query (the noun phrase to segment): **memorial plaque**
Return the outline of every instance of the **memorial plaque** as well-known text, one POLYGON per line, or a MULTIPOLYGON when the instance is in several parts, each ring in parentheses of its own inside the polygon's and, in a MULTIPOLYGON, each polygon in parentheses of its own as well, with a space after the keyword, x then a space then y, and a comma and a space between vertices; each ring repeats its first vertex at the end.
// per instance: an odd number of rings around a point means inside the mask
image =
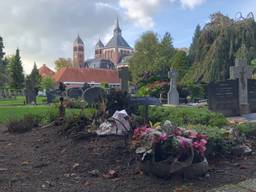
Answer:
POLYGON ((73 99, 81 98, 83 94, 83 92, 82 88, 71 88, 67 90, 67 96, 70 98, 75 98, 73 99))
POLYGON ((226 116, 235 116, 240 114, 239 105, 239 97, 238 80, 227 80, 227 81, 215 83, 210 83, 208 86, 208 105, 210 110, 221 113, 226 116))
POLYGON ((250 108, 250 112, 252 113, 256 113, 256 80, 250 79, 248 81, 248 101, 250 108))

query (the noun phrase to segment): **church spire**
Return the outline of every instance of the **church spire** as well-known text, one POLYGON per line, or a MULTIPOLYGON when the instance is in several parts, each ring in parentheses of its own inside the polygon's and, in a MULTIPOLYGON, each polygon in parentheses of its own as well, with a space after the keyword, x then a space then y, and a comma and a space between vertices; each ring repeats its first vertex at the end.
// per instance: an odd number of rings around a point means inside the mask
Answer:
POLYGON ((121 35, 121 31, 122 32, 119 25, 119 19, 117 16, 116 25, 116 26, 114 30, 114 34, 121 35))

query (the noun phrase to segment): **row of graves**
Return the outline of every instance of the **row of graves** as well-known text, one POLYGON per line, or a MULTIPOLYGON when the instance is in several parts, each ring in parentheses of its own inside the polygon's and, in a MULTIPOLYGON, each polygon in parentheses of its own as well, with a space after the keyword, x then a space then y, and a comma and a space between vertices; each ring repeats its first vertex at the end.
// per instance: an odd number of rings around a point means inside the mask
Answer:
POLYGON ((10 99, 14 99, 18 96, 22 96, 24 95, 24 91, 23 90, 13 89, 4 88, 0 88, 0 100, 10 99))

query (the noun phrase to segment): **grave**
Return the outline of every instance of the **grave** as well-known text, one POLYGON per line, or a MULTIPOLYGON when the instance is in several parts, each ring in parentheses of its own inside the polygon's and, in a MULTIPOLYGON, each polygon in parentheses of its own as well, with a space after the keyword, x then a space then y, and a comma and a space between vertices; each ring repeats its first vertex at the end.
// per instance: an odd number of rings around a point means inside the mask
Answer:
POLYGON ((177 89, 177 85, 176 82, 178 74, 177 73, 174 69, 170 69, 169 73, 168 71, 168 76, 170 79, 170 89, 168 93, 168 104, 171 105, 178 105, 179 103, 179 94, 177 89))
POLYGON ((228 80, 224 82, 213 83, 213 82, 208 85, 208 105, 210 110, 224 114, 226 116, 235 116, 240 114, 239 109, 238 89, 238 80, 228 80))
POLYGON ((129 79, 129 72, 128 67, 123 67, 118 70, 119 74, 119 78, 121 79, 121 90, 127 92, 128 92, 129 84, 128 85, 129 79))
POLYGON ((69 88, 67 91, 67 96, 70 98, 77 99, 82 97, 83 95, 83 89, 78 87, 74 87, 76 88, 69 88))
POLYGON ((248 78, 249 80, 252 76, 252 68, 247 65, 247 60, 245 59, 237 59, 235 65, 235 66, 230 67, 230 78, 233 79, 238 79, 239 81, 239 102, 240 114, 246 114, 250 113, 250 109, 248 101, 248 78))
POLYGON ((210 110, 221 113, 227 116, 235 116, 240 115, 247 114, 251 112, 256 112, 256 80, 249 79, 252 77, 252 69, 247 64, 247 59, 237 59, 235 66, 230 67, 230 76, 231 80, 229 80, 222 82, 213 82, 208 85, 208 105, 210 110))
POLYGON ((84 91, 82 98, 89 104, 97 104, 101 102, 106 99, 107 94, 105 90, 99 87, 93 87, 91 88, 90 88, 84 91))

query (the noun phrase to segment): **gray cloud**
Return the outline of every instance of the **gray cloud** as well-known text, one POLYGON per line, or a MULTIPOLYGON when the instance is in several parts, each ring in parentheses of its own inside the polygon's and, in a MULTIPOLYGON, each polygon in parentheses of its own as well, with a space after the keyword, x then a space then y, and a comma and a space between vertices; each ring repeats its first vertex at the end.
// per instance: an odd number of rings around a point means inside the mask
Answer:
POLYGON ((72 44, 74 39, 78 33, 84 39, 86 48, 86 54, 88 57, 92 55, 94 45, 98 38, 108 36, 112 29, 115 19, 118 14, 117 8, 115 6, 115 0, 75 0, 63 0, 10 0, 8 1, 0 1, 0 16, 1 20, 0 25, 0 34, 4 39, 7 53, 11 54, 15 52, 16 47, 20 48, 23 60, 25 71, 28 73, 32 66, 34 61, 38 62, 39 65, 45 63, 53 67, 53 61, 59 57, 72 57, 72 44))

